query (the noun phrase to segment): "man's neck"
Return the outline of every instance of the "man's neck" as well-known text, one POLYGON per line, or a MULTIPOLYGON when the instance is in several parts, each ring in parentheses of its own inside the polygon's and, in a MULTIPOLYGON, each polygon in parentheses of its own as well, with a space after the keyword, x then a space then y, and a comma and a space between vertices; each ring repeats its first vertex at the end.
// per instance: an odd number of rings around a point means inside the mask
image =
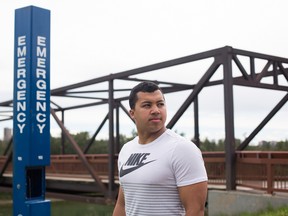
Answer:
POLYGON ((143 133, 139 134, 141 133, 138 134, 139 140, 139 144, 147 144, 152 142, 162 135, 166 130, 166 128, 164 128, 154 133, 143 133))

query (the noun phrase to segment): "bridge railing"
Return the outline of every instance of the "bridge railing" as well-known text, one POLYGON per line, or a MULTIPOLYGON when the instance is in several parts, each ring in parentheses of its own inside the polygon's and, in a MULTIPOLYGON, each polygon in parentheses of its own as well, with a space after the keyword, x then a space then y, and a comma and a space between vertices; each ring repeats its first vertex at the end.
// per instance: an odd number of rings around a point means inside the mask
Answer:
POLYGON ((237 185, 248 186, 252 188, 268 191, 266 193, 281 192, 288 192, 288 152, 257 152, 241 151, 237 153, 237 185))
MULTIPOLYGON (((89 177, 89 173, 79 158, 78 155, 51 155, 51 165, 48 167, 46 169, 47 174, 67 175, 68 176, 72 174, 76 177, 79 175, 83 177, 87 176, 88 177, 89 177)), ((106 154, 85 154, 87 161, 91 164, 95 171, 97 175, 103 178, 107 178, 108 172, 108 155, 106 154)), ((115 161, 115 177, 119 178, 118 177, 117 164, 116 159, 115 161)))
MULTIPOLYGON (((270 151, 272 152, 240 151, 236 151, 236 186, 242 186, 253 189, 266 191, 267 193, 282 192, 288 193, 288 152, 278 152, 270 151)), ((89 173, 77 155, 51 155, 51 165, 46 168, 46 176, 52 175, 61 177, 86 178, 90 178, 89 173)), ((203 156, 208 175, 209 183, 211 185, 226 185, 225 168, 225 152, 203 152, 203 156)), ((108 155, 104 154, 87 154, 86 157, 89 162, 93 167, 98 176, 104 180, 107 180, 108 170, 108 155)), ((6 159, 4 156, 0 156, 0 170, 1 170, 6 159)), ((12 172, 12 164, 10 163, 5 172, 7 173, 12 172)), ((116 168, 115 171, 115 179, 118 180, 118 173, 116 168)), ((115 169, 117 165, 115 161, 115 169)))
MULTIPOLYGON (((254 189, 266 191, 267 193, 271 194, 275 192, 288 192, 288 152, 263 151, 236 151, 236 185, 254 189)), ((209 180, 209 184, 226 185, 225 170, 225 152, 204 152, 203 155, 208 175, 209 180)))

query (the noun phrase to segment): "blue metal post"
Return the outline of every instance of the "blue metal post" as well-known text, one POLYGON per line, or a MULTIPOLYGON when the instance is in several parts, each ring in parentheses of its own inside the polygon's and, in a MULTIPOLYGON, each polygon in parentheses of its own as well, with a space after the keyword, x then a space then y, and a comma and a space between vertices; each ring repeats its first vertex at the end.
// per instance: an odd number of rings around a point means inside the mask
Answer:
POLYGON ((45 192, 46 188, 45 181, 45 166, 50 165, 50 11, 45 9, 30 6, 15 10, 15 33, 14 56, 14 89, 13 112, 13 216, 47 216, 51 214, 50 200, 45 200, 45 192))

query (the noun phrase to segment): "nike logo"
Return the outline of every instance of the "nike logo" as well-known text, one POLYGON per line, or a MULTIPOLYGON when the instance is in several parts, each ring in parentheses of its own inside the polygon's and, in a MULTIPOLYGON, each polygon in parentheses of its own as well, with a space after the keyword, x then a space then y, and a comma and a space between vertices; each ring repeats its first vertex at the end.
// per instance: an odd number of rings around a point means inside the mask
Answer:
POLYGON ((137 166, 135 166, 130 168, 124 169, 123 168, 124 164, 121 168, 120 171, 120 177, 122 177, 142 167, 143 166, 148 164, 156 160, 153 160, 145 163, 138 164, 137 166))

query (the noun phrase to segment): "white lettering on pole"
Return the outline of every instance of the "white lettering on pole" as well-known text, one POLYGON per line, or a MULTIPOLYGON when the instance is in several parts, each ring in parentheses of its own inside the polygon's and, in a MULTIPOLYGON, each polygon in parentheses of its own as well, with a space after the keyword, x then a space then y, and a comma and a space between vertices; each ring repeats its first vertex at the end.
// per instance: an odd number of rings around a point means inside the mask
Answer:
POLYGON ((26 113, 25 115, 26 107, 26 96, 27 92, 26 87, 26 81, 25 79, 27 74, 26 73, 26 53, 27 55, 26 46, 26 36, 19 36, 17 40, 17 69, 16 73, 17 81, 16 85, 18 89, 17 88, 16 99, 16 107, 17 113, 16 117, 18 129, 19 129, 20 133, 23 133, 26 125, 25 120, 26 122, 26 113))
POLYGON ((39 134, 40 132, 42 134, 45 127, 47 118, 46 116, 47 106, 46 101, 47 97, 46 92, 47 88, 46 81, 46 59, 47 55, 46 44, 46 37, 38 36, 37 39, 37 45, 36 52, 37 58, 36 79, 37 79, 36 84, 36 116, 37 126, 39 130, 39 134))
MULTIPOLYGON (((36 68, 35 72, 36 78, 36 108, 35 106, 36 112, 35 118, 37 127, 42 135, 44 129, 47 124, 47 118, 46 113, 48 108, 47 101, 47 92, 46 94, 47 86, 47 73, 46 69, 47 67, 47 56, 46 37, 37 36, 36 53, 36 68)), ((27 51, 26 36, 19 36, 17 39, 17 58, 16 62, 17 66, 16 73, 16 84, 17 89, 16 96, 16 105, 17 115, 16 113, 17 126, 21 134, 23 133, 26 127, 27 121, 26 111, 27 111, 27 74, 26 68, 27 62, 27 51)))
POLYGON ((19 36, 18 39, 18 46, 25 46, 26 44, 26 35, 22 36, 19 36))
POLYGON ((23 133, 23 130, 25 126, 25 124, 17 124, 18 127, 20 131, 20 133, 23 133))

